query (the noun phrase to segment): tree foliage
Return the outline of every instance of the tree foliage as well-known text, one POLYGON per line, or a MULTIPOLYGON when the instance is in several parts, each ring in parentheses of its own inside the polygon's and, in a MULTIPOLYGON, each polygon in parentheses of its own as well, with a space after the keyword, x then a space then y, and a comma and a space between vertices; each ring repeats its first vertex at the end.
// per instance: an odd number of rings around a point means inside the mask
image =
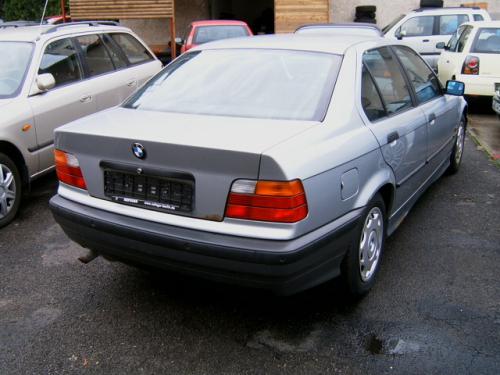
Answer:
MULTIPOLYGON (((45 0, 0 0, 0 7, 3 3, 2 11, 1 13, 5 21, 20 20, 30 20, 39 21, 42 15, 45 2, 45 0)), ((46 15, 57 15, 61 13, 60 6, 60 0, 49 0, 46 15)))

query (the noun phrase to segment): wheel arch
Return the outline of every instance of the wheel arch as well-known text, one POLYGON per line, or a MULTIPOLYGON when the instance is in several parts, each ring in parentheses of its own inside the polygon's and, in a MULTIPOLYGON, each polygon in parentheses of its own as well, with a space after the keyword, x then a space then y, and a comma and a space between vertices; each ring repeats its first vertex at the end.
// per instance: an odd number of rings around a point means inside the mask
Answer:
POLYGON ((12 159, 13 162, 15 163, 21 174, 23 184, 28 186, 29 182, 29 176, 28 169, 26 165, 26 162, 23 155, 19 149, 13 144, 7 141, 0 140, 0 151, 12 159))

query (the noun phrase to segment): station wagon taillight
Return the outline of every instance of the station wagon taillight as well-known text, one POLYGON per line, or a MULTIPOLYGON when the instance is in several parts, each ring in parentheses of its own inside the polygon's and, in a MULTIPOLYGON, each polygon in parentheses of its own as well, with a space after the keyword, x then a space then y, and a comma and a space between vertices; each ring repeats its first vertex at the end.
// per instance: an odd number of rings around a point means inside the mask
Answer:
POLYGON ((473 75, 478 75, 479 71, 480 61, 478 57, 469 55, 470 56, 467 56, 464 62, 462 70, 462 74, 473 75))
POLYGON ((229 196, 226 211, 226 217, 240 219, 271 222, 290 223, 295 223, 305 218, 308 213, 308 207, 304 189, 301 180, 285 181, 266 181, 238 180, 233 183, 229 196))
POLYGON ((77 158, 73 155, 69 153, 64 152, 60 150, 55 150, 55 163, 57 176, 60 181, 66 184, 77 187, 81 189, 86 189, 86 184, 77 158))

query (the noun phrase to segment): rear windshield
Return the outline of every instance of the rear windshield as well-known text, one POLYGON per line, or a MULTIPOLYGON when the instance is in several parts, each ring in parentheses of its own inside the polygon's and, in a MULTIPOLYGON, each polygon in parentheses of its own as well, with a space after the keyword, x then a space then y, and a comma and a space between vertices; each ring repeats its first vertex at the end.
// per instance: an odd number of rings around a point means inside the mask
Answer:
POLYGON ((478 33, 471 51, 477 53, 489 53, 500 54, 500 28, 481 28, 478 33))
POLYGON ((234 25, 233 26, 229 25, 230 26, 205 26, 197 27, 196 30, 193 42, 194 44, 198 45, 218 40, 241 37, 249 36, 249 32, 244 26, 234 25))
POLYGON ((273 119, 322 121, 327 109, 342 59, 336 55, 321 53, 284 50, 241 49, 239 50, 208 50, 186 54, 168 66, 126 102, 124 107, 144 110, 207 115, 273 119))

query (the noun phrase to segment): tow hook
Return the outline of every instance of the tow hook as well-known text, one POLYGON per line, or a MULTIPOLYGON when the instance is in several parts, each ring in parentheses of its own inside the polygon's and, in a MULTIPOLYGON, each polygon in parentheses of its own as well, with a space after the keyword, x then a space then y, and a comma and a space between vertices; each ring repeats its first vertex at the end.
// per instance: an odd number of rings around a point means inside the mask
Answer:
POLYGON ((90 249, 87 254, 78 258, 78 260, 84 264, 88 264, 99 256, 99 254, 91 250, 90 249))

